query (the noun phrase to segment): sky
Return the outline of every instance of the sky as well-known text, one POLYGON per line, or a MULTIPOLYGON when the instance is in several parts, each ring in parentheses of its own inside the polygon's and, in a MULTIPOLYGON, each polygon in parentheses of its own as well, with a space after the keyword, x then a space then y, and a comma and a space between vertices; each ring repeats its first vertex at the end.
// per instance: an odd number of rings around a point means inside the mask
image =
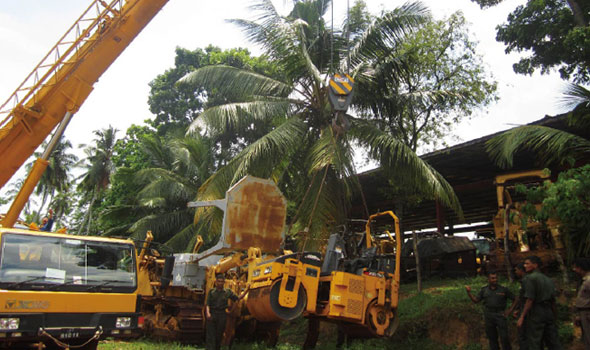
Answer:
MULTIPOLYGON (((94 86, 94 90, 70 123, 65 135, 75 145, 92 142, 92 131, 112 125, 118 129, 120 138, 131 124, 140 124, 152 117, 147 104, 150 81, 174 65, 175 47, 190 49, 203 48, 210 44, 224 48, 249 47, 254 54, 259 53, 258 49, 250 47, 237 28, 224 20, 234 18, 249 18, 248 0, 170 0, 161 11, 111 66, 94 86)), ((522 0, 507 1, 491 9, 483 10, 469 0, 423 0, 436 19, 441 19, 460 9, 471 24, 472 38, 479 42, 478 51, 483 57, 484 63, 497 81, 500 100, 484 110, 476 111, 473 118, 456 127, 455 133, 460 141, 466 141, 562 112, 555 103, 565 83, 556 74, 525 76, 514 74, 512 64, 517 61, 518 54, 504 54, 504 45, 495 41, 495 26, 506 21, 507 16, 522 0)), ((91 0, 6 0, 0 2, 0 100, 4 101, 87 7, 91 0)), ((372 13, 402 5, 405 1, 365 0, 372 13)), ((347 0, 334 0, 334 22, 342 21, 346 12, 347 0)), ((291 0, 275 0, 278 9, 287 10, 291 0)))

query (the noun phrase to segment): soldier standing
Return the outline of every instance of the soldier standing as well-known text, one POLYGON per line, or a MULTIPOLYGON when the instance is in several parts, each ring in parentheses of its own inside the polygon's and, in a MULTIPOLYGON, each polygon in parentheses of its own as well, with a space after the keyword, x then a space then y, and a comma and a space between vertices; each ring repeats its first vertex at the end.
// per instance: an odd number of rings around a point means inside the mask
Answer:
MULTIPOLYGON (((524 302, 525 304, 524 289, 524 280, 526 273, 523 263, 519 263, 514 267, 515 274, 519 280, 521 286, 518 294, 514 302, 506 314, 508 315, 512 314, 515 319, 518 319, 523 310, 524 302)), ((517 328, 517 336, 520 350, 528 350, 527 344, 526 335, 524 327, 517 328)))
POLYGON ((582 337, 585 349, 590 349, 590 259, 586 258, 577 258, 573 265, 573 270, 582 278, 582 282, 575 300, 575 306, 577 313, 576 322, 582 329, 582 337))
POLYGON ((215 288, 211 289, 207 297, 206 310, 207 325, 206 330, 206 341, 208 350, 219 350, 221 347, 223 336, 226 326, 228 301, 231 300, 235 302, 241 299, 247 294, 249 287, 248 287, 241 293, 239 297, 229 289, 224 289, 225 277, 223 274, 216 275, 215 288))
POLYGON ((475 304, 483 300, 484 310, 485 331, 489 341, 489 346, 490 350, 499 350, 498 336, 504 350, 511 350, 510 340, 508 334, 507 322, 505 312, 508 299, 514 300, 514 296, 511 291, 505 287, 498 284, 497 274, 491 270, 488 274, 488 285, 483 287, 476 297, 471 294, 471 286, 465 286, 468 295, 475 304))
POLYGON ((556 290, 553 281, 538 270, 541 264, 540 258, 536 256, 529 256, 524 260, 524 265, 527 275, 524 280, 524 296, 526 300, 523 310, 517 322, 519 328, 524 327, 526 335, 528 349, 542 349, 544 341, 549 350, 562 350, 558 337, 556 322, 556 311, 555 298, 556 290))

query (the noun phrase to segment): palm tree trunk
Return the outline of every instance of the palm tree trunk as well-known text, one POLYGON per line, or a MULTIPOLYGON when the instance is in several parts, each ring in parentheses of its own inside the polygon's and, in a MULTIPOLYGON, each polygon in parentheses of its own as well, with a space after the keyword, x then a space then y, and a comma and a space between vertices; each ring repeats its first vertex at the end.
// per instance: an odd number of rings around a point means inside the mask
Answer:
POLYGON ((97 194, 96 188, 94 188, 92 198, 85 216, 83 221, 82 222, 79 227, 78 234, 79 236, 82 232, 82 230, 86 223, 87 227, 86 235, 88 235, 91 218, 92 207, 96 199, 96 192, 97 194))

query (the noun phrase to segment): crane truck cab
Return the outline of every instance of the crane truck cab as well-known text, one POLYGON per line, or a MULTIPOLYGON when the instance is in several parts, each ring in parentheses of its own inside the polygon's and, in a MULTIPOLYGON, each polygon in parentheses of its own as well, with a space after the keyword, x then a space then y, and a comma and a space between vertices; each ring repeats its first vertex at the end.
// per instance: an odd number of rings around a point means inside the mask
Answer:
POLYGON ((91 236, 82 236, 0 227, 0 348, 12 348, 28 343, 43 343, 48 348, 60 348, 71 345, 82 345, 82 349, 95 349, 99 339, 107 337, 130 337, 138 335, 142 321, 139 311, 138 285, 136 249, 132 241, 91 236))

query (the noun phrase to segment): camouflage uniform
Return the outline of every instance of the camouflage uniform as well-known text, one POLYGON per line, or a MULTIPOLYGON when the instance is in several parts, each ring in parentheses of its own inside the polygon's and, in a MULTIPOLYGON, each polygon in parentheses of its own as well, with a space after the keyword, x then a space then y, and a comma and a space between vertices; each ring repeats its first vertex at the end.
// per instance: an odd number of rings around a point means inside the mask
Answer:
POLYGON ((524 298, 533 300, 533 304, 526 316, 524 325, 525 329, 528 348, 530 350, 543 349, 543 341, 549 350, 561 350, 562 348, 558 338, 556 320, 553 309, 553 304, 555 300, 556 289, 552 280, 540 272, 536 270, 526 276, 523 282, 525 291, 524 298))
POLYGON ((214 288, 210 290, 207 299, 207 306, 209 306, 211 318, 207 320, 206 335, 207 350, 218 350, 220 349, 224 331, 225 331, 227 318, 226 309, 228 306, 228 300, 238 301, 238 297, 229 289, 218 290, 214 288))
POLYGON ((508 334, 507 320, 504 313, 508 299, 514 300, 514 296, 511 291, 501 285, 497 285, 495 289, 491 289, 489 285, 482 288, 478 294, 477 299, 482 301, 484 306, 484 313, 485 329, 489 342, 490 350, 499 350, 498 336, 502 344, 502 350, 511 350, 510 340, 508 334))

